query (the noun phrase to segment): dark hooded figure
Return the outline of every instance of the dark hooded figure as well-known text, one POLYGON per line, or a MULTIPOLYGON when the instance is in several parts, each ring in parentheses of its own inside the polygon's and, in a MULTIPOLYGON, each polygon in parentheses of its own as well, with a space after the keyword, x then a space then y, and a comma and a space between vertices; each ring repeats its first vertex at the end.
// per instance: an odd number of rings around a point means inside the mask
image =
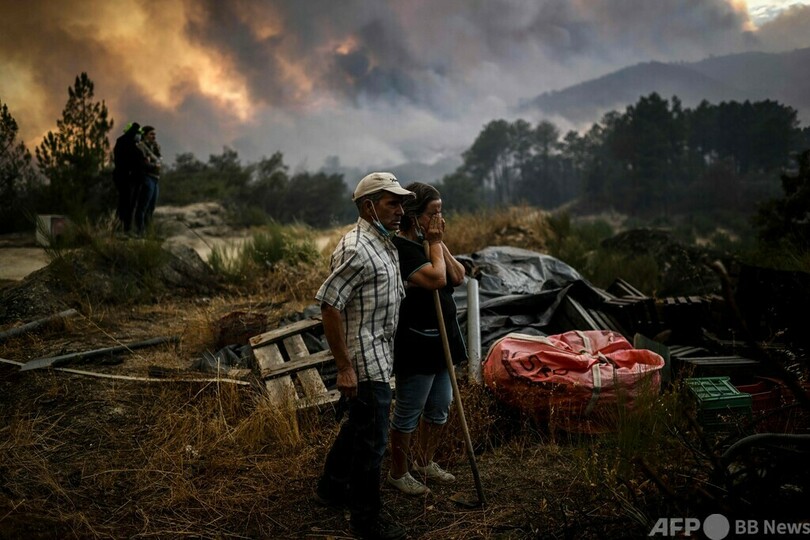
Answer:
POLYGON ((131 229, 134 209, 137 198, 137 192, 143 176, 144 160, 144 155, 137 146, 140 138, 140 125, 134 122, 126 128, 124 133, 116 141, 113 152, 114 164, 113 180, 118 191, 117 217, 125 233, 129 233, 131 229))

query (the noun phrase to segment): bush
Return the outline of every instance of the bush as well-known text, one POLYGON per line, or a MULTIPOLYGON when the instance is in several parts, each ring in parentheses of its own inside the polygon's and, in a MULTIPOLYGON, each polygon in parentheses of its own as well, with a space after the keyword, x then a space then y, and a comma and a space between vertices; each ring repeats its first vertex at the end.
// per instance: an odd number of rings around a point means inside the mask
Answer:
POLYGON ((307 228, 299 226, 283 226, 276 223, 272 223, 263 230, 255 232, 252 237, 240 245, 214 246, 208 259, 210 266, 217 272, 233 283, 244 283, 259 277, 282 262, 290 265, 311 264, 317 261, 320 256, 307 228))
POLYGON ((452 213, 447 218, 447 231, 445 242, 453 254, 470 254, 489 246, 506 245, 542 252, 546 251, 547 214, 540 210, 526 206, 488 209, 467 213, 452 213))
POLYGON ((584 265, 576 268, 590 281, 597 287, 608 288, 617 278, 621 278, 631 283, 640 290, 650 294, 660 289, 660 270, 658 264, 653 256, 648 253, 633 257, 605 250, 600 249, 590 253, 584 265))
POLYGON ((227 222, 231 225, 238 228, 259 227, 267 226, 271 219, 269 215, 260 207, 252 205, 239 208, 229 209, 227 216, 227 222))
POLYGON ((95 224, 88 222, 72 223, 64 233, 56 239, 46 234, 49 241, 46 251, 51 261, 54 275, 64 287, 81 296, 83 300, 92 304, 114 304, 137 303, 151 300, 164 290, 161 271, 170 256, 154 238, 146 238, 139 240, 123 241, 115 237, 113 220, 106 218, 95 224))

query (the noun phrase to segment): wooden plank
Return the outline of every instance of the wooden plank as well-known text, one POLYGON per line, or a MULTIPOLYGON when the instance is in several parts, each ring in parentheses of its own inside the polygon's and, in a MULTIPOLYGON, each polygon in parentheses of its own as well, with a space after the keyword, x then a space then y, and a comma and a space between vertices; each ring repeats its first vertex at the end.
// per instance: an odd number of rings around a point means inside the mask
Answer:
POLYGON ((707 352, 705 349, 699 347, 681 346, 671 346, 670 349, 670 355, 678 357, 684 357, 693 354, 699 353, 701 354, 707 352))
POLYGON ((281 366, 268 368, 263 375, 264 379, 278 377, 282 375, 291 374, 302 370, 320 365, 333 360, 333 356, 329 349, 315 353, 286 362, 281 366))
MULTIPOLYGON (((294 384, 290 376, 286 376, 265 381, 265 385, 271 402, 280 407, 295 407, 298 399, 294 384)), ((279 366, 284 364, 284 359, 276 344, 272 344, 254 350, 254 354, 261 372, 274 367, 279 366)))
POLYGON ((567 315, 572 321, 574 325, 573 330, 601 330, 599 326, 581 304, 569 296, 566 296, 563 302, 563 305, 567 315))
POLYGON ((617 306, 621 308, 634 306, 639 303, 639 299, 635 298, 622 297, 618 297, 609 300, 605 302, 606 304, 613 305, 617 306))
POLYGON ((612 284, 608 287, 608 291, 618 296, 630 297, 645 298, 646 295, 626 281, 620 278, 616 278, 612 284))
POLYGON ((611 300, 615 298, 612 294, 602 289, 598 288, 594 288, 593 290, 597 293, 603 303, 611 300))
POLYGON ((321 406, 337 402, 340 397, 340 392, 336 389, 325 392, 326 393, 315 396, 311 398, 304 398, 298 402, 298 409, 303 409, 321 406))
POLYGON ((596 322, 600 329, 609 330, 619 333, 626 337, 625 332, 623 329, 614 318, 603 312, 595 309, 586 310, 593 319, 596 322))
POLYGON ((293 323, 284 327, 273 330, 250 338, 250 344, 254 349, 268 344, 283 340, 288 337, 317 327, 323 323, 320 319, 310 318, 293 323))
POLYGON ((632 332, 640 331, 655 332, 655 326, 657 326, 657 316, 654 315, 655 309, 651 299, 632 298, 621 299, 621 303, 617 302, 610 302, 605 304, 607 309, 602 312, 604 317, 609 323, 613 325, 613 329, 621 333, 629 338, 632 332))
MULTIPOLYGON (((307 368, 297 373, 297 377, 303 389, 305 397, 312 398, 326 393, 327 389, 318 371, 314 368, 307 368)), ((299 333, 284 339, 283 343, 291 361, 301 358, 309 357, 309 353, 302 337, 299 333)))
POLYGON ((746 364, 760 364, 758 360, 740 357, 738 356, 716 356, 712 357, 693 357, 683 358, 683 361, 696 364, 737 364, 741 365, 746 364))

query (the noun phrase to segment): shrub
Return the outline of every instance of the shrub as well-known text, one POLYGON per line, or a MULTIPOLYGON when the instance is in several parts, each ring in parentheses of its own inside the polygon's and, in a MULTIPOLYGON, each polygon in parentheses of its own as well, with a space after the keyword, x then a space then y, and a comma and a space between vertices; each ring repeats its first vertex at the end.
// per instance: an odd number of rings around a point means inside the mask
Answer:
POLYGON ((71 223, 63 235, 55 238, 43 231, 50 244, 45 250, 51 262, 52 272, 61 286, 79 295, 83 301, 93 304, 120 304, 149 301, 164 290, 160 269, 167 263, 169 255, 162 247, 160 242, 151 237, 124 242, 114 235, 114 221, 107 217, 94 224, 86 220, 78 223, 71 223))
POLYGON ((448 217, 447 234, 445 242, 453 254, 466 254, 473 253, 489 246, 506 245, 537 251, 546 251, 547 214, 535 208, 520 206, 521 207, 488 209, 464 214, 453 214, 448 217))
POLYGON ((619 277, 631 283, 640 290, 650 294, 660 288, 660 270, 658 264, 653 256, 648 253, 633 257, 600 249, 590 253, 584 265, 576 267, 588 280, 598 287, 606 288, 619 277))
POLYGON ((273 222, 264 230, 257 231, 247 240, 241 244, 228 246, 214 246, 207 261, 215 271, 234 283, 243 283, 258 278, 280 263, 293 265, 314 263, 320 256, 312 238, 312 234, 307 228, 300 226, 283 226, 273 222))

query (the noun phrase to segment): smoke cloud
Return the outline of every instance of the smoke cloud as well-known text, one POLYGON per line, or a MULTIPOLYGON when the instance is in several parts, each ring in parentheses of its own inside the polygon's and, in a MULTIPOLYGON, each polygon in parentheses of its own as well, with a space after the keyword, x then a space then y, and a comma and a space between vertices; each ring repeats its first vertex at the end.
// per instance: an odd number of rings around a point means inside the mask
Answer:
POLYGON ((410 161, 430 162, 458 154, 468 147, 483 125, 496 118, 510 118, 517 102, 643 61, 692 61, 715 55, 752 50, 776 51, 809 46, 810 7, 796 5, 760 27, 754 26, 744 2, 731 0, 656 1, 642 0, 429 0, 367 2, 359 0, 290 2, 279 0, 193 0, 152 3, 94 0, 59 2, 38 0, 5 5, 0 22, 0 101, 7 104, 20 125, 22 137, 32 149, 49 129, 53 131, 76 75, 85 71, 95 83, 96 98, 106 101, 117 130, 132 120, 155 125, 167 156, 189 151, 203 159, 229 145, 247 162, 281 151, 289 165, 315 170, 330 156, 337 156, 342 164, 368 169, 410 161))

